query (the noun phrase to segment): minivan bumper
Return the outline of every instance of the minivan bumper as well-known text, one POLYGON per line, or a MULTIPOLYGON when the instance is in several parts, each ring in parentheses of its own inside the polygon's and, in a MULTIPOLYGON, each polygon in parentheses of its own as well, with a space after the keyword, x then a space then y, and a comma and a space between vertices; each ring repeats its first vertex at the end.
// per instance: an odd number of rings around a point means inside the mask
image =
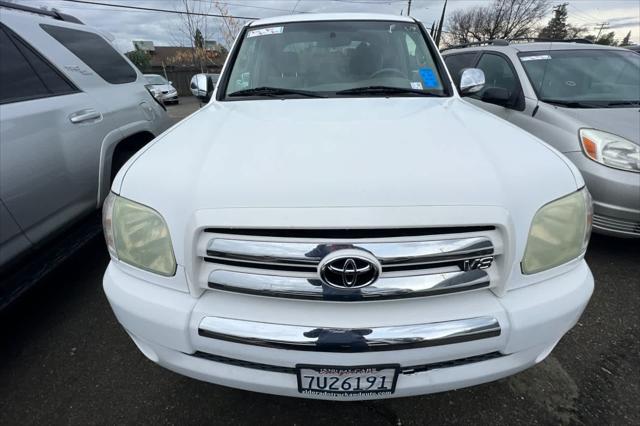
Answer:
POLYGON ((635 238, 640 238, 640 173, 620 170, 605 166, 587 158, 582 152, 564 153, 579 169, 594 200, 594 211, 593 226, 594 232, 618 237, 635 238))
POLYGON ((166 368, 184 375, 216 384, 253 391, 297 397, 336 399, 372 399, 376 396, 334 397, 303 395, 298 392, 295 368, 297 364, 337 366, 400 364, 401 371, 393 398, 451 390, 499 379, 530 367, 546 357, 564 334, 577 322, 593 291, 593 276, 583 259, 569 272, 540 283, 508 292, 500 298, 487 289, 462 294, 379 302, 326 302, 294 300, 245 295, 221 291, 207 291, 199 297, 162 287, 132 276, 112 262, 104 275, 104 290, 116 316, 142 352, 151 360, 166 368), (372 328, 389 330, 401 344, 405 325, 421 324, 426 344, 413 346, 394 345, 391 338, 387 347, 341 352, 315 347, 285 347, 252 341, 251 332, 266 340, 275 339, 287 345, 287 334, 294 344, 299 342, 285 327, 309 327, 372 328), (483 318, 485 322, 473 323, 481 328, 475 337, 472 328, 459 329, 468 318, 483 318), (233 321, 227 325, 210 318, 222 318, 233 321), (280 339, 277 332, 279 323, 283 327, 280 339), (217 334, 202 333, 213 328, 217 334), (444 325, 448 333, 437 332, 444 325))

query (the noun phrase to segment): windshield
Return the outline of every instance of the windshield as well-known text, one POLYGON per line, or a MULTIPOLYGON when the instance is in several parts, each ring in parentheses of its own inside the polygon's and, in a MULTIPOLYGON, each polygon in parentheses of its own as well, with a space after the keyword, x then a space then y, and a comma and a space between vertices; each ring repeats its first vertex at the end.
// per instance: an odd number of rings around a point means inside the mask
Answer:
POLYGON ((158 75, 145 75, 145 77, 149 84, 156 85, 162 85, 167 84, 167 82, 162 76, 158 75))
POLYGON ((583 50, 553 50, 519 53, 520 60, 540 100, 578 108, 598 108, 636 106, 640 100, 640 55, 629 51, 597 49, 583 50))
POLYGON ((335 93, 341 91, 360 88, 376 89, 363 94, 367 96, 410 96, 420 95, 416 91, 438 95, 446 95, 437 66, 418 25, 413 23, 374 21, 333 21, 329 22, 300 22, 248 28, 244 36, 231 71, 225 91, 227 96, 256 94, 255 89, 274 88, 287 90, 269 91, 270 97, 301 96, 302 92, 327 96, 350 96, 356 93, 335 93), (381 89, 390 88, 409 89, 386 91, 381 89))

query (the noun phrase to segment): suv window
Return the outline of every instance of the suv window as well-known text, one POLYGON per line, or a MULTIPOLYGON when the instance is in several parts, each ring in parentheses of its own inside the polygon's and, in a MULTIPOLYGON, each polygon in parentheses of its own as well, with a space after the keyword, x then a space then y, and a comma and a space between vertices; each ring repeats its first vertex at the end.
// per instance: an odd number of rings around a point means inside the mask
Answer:
POLYGON ((78 90, 53 67, 42 58, 29 46, 15 35, 3 27, 0 31, 0 80, 0 103, 14 102, 45 97, 74 93, 78 90))
POLYGON ((101 77, 106 81, 113 84, 121 84, 136 81, 137 75, 135 71, 119 53, 105 40, 95 33, 45 24, 40 24, 41 28, 63 45, 85 63, 101 77))
POLYGON ((457 54, 449 55, 445 56, 444 60, 457 87, 459 87, 462 71, 467 68, 473 68, 475 64, 478 54, 477 52, 470 52, 468 53, 457 54))
POLYGON ((490 54, 484 53, 476 67, 482 70, 485 75, 485 85, 483 89, 471 96, 480 100, 485 89, 497 87, 506 89, 509 93, 512 99, 518 94, 520 88, 518 78, 507 59, 501 56, 494 54, 490 54))

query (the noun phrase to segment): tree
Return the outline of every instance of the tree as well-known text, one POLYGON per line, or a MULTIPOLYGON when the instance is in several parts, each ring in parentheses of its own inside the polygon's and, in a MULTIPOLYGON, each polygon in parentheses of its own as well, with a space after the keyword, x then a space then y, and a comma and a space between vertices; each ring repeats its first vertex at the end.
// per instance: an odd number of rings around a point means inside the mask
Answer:
POLYGON ((632 45, 630 41, 631 33, 631 31, 629 31, 626 36, 625 36, 620 44, 620 46, 630 46, 632 45))
POLYGON ((222 15, 222 21, 219 26, 219 30, 222 35, 223 45, 224 48, 229 49, 243 26, 243 22, 229 14, 228 8, 224 2, 214 1, 214 8, 218 14, 222 15))
POLYGON ((537 37, 541 38, 559 40, 566 39, 568 35, 567 20, 568 17, 567 8, 568 3, 564 3, 554 7, 553 10, 554 15, 549 21, 547 25, 541 30, 537 37))
POLYGON ((596 40, 595 41, 596 44, 602 45, 617 46, 618 43, 615 39, 615 32, 610 32, 602 35, 596 40))
POLYGON ((459 9, 451 13, 447 23, 449 31, 449 42, 456 43, 466 43, 474 41, 482 41, 496 39, 504 39, 529 37, 535 33, 535 24, 548 13, 550 4, 549 0, 494 0, 492 4, 465 9, 459 9))
POLYGON ((211 4, 204 1, 188 0, 180 0, 177 5, 176 11, 179 12, 179 18, 170 30, 170 34, 177 45, 184 47, 186 46, 191 48, 191 63, 200 68, 201 72, 204 72, 206 68, 206 63, 203 56, 198 54, 197 50, 203 48, 206 40, 211 37, 210 31, 213 29, 209 24, 208 18, 204 14, 211 12, 211 4), (201 46, 197 45, 201 42, 201 46))
POLYGON ((151 61, 150 55, 146 52, 136 47, 136 49, 125 54, 128 58, 139 70, 143 72, 147 70, 150 64, 150 59, 151 61))
POLYGON ((196 29, 196 31, 194 35, 194 45, 196 49, 200 49, 204 48, 205 43, 204 42, 204 38, 200 30, 201 29, 196 29))

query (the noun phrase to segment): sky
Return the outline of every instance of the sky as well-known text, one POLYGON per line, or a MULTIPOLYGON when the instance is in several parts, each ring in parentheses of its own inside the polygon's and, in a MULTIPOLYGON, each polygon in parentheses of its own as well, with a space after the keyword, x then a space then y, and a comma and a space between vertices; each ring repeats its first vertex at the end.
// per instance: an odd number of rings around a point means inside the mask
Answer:
MULTIPOLYGON (((72 14, 87 24, 100 29, 113 35, 115 44, 119 50, 125 52, 133 49, 131 40, 151 40, 156 45, 174 45, 187 42, 179 32, 180 15, 158 12, 135 11, 95 5, 73 3, 62 0, 13 0, 17 2, 36 7, 54 7, 62 12, 72 14)), ((370 12, 375 13, 406 14, 408 0, 220 0, 232 15, 260 18, 306 12, 370 12)), ((593 33, 597 33, 601 23, 607 23, 604 32, 615 31, 619 41, 631 30, 631 40, 640 43, 640 0, 553 0, 552 4, 568 3, 569 22, 574 25, 586 27, 593 33)), ((411 15, 425 23, 428 27, 440 17, 444 0, 412 0, 411 15)), ((98 2, 174 10, 180 10, 183 0, 86 0, 98 2)), ((449 0, 446 12, 488 4, 491 0, 449 0)), ((222 22, 217 18, 206 18, 212 35, 208 38, 219 39, 218 27, 222 22)), ((205 9, 214 0, 186 0, 205 9)), ((208 13, 215 13, 212 7, 208 13)))

